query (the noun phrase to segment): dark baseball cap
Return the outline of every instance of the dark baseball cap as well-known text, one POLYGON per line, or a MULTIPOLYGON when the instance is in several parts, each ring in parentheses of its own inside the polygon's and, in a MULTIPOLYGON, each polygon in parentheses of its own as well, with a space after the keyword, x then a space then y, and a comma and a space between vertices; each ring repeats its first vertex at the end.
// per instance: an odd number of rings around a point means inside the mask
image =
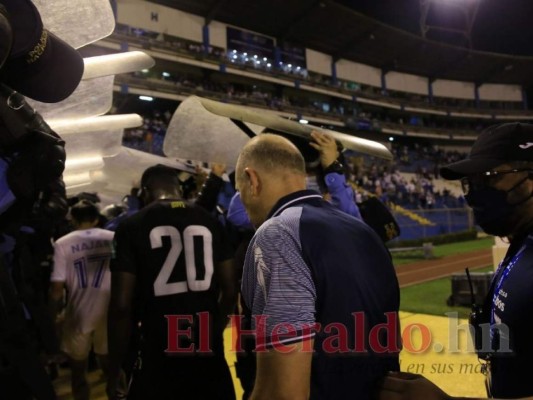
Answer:
POLYGON ((478 137, 472 147, 470 153, 466 159, 446 166, 440 169, 440 174, 444 179, 451 180, 455 180, 460 179, 468 175, 472 175, 488 171, 502 164, 518 161, 533 161, 533 125, 519 122, 507 123, 492 126, 484 130, 478 137))
POLYGON ((39 12, 31 0, 0 0, 7 11, 13 34, 13 41, 11 51, 0 73, 0 80, 5 84, 24 95, 42 102, 54 103, 65 99, 76 89, 82 77, 84 68, 83 58, 75 49, 44 28, 39 12))

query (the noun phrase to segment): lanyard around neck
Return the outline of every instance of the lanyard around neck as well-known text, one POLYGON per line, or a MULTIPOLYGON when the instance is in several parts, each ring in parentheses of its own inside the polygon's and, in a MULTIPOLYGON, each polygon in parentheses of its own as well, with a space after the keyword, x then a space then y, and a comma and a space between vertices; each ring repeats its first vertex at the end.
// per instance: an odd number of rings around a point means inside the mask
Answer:
POLYGON ((495 323, 495 314, 496 308, 495 303, 498 296, 502 288, 505 281, 508 277, 511 271, 520 259, 524 252, 527 247, 527 242, 520 249, 511 260, 504 268, 503 260, 499 266, 495 278, 496 280, 498 275, 499 278, 495 286, 492 299, 491 310, 490 316, 491 328, 495 323))

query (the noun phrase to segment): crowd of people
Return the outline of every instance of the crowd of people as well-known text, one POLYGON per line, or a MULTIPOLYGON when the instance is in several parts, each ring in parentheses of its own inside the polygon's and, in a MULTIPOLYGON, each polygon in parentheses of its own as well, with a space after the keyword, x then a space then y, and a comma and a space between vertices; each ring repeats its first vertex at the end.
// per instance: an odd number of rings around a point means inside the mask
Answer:
POLYGON ((151 46, 164 48, 168 50, 179 51, 184 51, 194 55, 241 66, 260 70, 266 73, 277 75, 282 74, 291 78, 301 80, 308 84, 328 87, 335 90, 342 90, 350 93, 398 101, 415 105, 438 108, 464 109, 509 110, 523 110, 523 102, 495 101, 479 101, 455 98, 428 96, 394 90, 385 90, 381 88, 341 79, 335 79, 330 76, 309 71, 305 68, 304 61, 301 66, 294 65, 289 62, 276 63, 260 54, 253 55, 243 51, 238 52, 232 49, 227 50, 213 46, 205 47, 205 45, 169 35, 147 31, 120 24, 116 32, 147 41, 151 46))
POLYGON ((448 188, 435 188, 435 180, 440 178, 438 170, 440 166, 454 162, 464 158, 466 154, 456 150, 446 151, 432 145, 422 145, 415 143, 411 145, 392 144, 392 150, 395 155, 396 164, 392 164, 370 157, 363 158, 363 162, 359 162, 355 168, 352 162, 353 173, 351 177, 357 186, 376 196, 386 204, 390 202, 408 209, 446 209, 464 208, 466 204, 463 196, 453 194, 448 188))
MULTIPOLYGON (((91 398, 86 376, 87 362, 92 348, 108 381, 107 391, 110 399, 119 398, 126 389, 125 379, 132 380, 127 398, 144 399, 155 396, 160 399, 173 398, 177 382, 182 380, 180 393, 188 398, 209 399, 235 399, 234 389, 222 347, 222 332, 228 321, 225 316, 253 308, 250 300, 236 309, 237 279, 242 273, 242 265, 233 264, 233 257, 246 248, 254 227, 261 225, 255 212, 249 208, 250 198, 243 186, 243 172, 238 170, 229 182, 224 181, 225 167, 214 163, 208 176, 200 168, 195 183, 180 180, 178 170, 161 165, 150 167, 142 175, 139 188, 134 188, 121 204, 106 208, 100 215, 97 206, 99 199, 96 193, 81 193, 70 200, 70 217, 55 242, 49 305, 52 315, 63 331, 61 349, 68 357, 68 364, 71 369, 72 392, 76 400, 91 398), (183 330, 176 324, 172 333, 163 322, 179 310, 195 333, 179 339, 183 330), (127 344, 138 344, 143 367, 131 362, 136 353, 127 344), (174 282, 169 279, 174 269, 186 271, 182 281, 174 282), (205 346, 202 352, 189 351, 185 359, 176 356, 192 346, 205 346), (168 334, 177 334, 175 343, 168 334), (165 353, 174 352, 173 357, 164 357, 165 353), (69 296, 64 303, 65 288, 69 296), (203 263, 196 259, 203 254, 203 263)), ((309 193, 321 200, 320 191, 330 199, 333 209, 343 211, 336 218, 353 218, 358 224, 362 221, 353 190, 346 182, 336 142, 330 136, 316 132, 313 136, 313 150, 305 161, 295 144, 279 135, 265 135, 290 150, 299 166, 299 184, 317 189, 309 193), (320 166, 309 169, 317 159, 320 166)), ((261 357, 258 356, 257 381, 254 353, 249 349, 239 354, 238 372, 247 397, 254 389, 254 380, 259 388, 255 396, 266 395, 261 357)), ((367 236, 369 230, 377 229, 368 244, 384 252, 383 241, 393 238, 382 233, 380 227, 368 222, 359 226, 360 236, 367 236)), ((389 360, 380 361, 382 370, 397 369, 397 350, 389 360)), ((361 380, 367 387, 377 372, 368 372, 361 380)), ((381 304, 397 312, 397 300, 381 304)), ((242 332, 255 328, 247 322, 237 328, 242 332)), ((378 312, 370 316, 372 324, 381 322, 378 312)), ((247 162, 258 163, 257 156, 251 155, 247 162)), ((272 187, 262 189, 264 193, 276 193, 272 187)), ((280 156, 271 151, 273 159, 279 164, 280 156)))
POLYGON ((152 82, 168 82, 173 84, 180 92, 215 98, 220 101, 229 102, 236 102, 244 104, 269 108, 280 111, 305 113, 343 120, 347 126, 361 130, 381 130, 385 125, 410 131, 439 133, 443 135, 468 135, 472 136, 479 133, 490 124, 490 120, 479 118, 475 119, 453 118, 446 116, 435 116, 427 114, 416 114, 409 112, 401 112, 385 108, 368 110, 364 103, 358 103, 333 97, 327 97, 303 92, 299 93, 293 92, 287 93, 281 88, 275 88, 258 83, 233 83, 211 77, 196 75, 176 73, 152 73, 134 72, 133 76, 144 79, 148 78, 152 82))
MULTIPOLYGON (((451 398, 422 376, 400 372, 401 331, 399 314, 400 294, 397 276, 386 242, 400 235, 397 223, 384 205, 370 200, 359 203, 348 178, 362 174, 361 185, 372 185, 375 191, 425 193, 426 198, 433 190, 429 174, 422 169, 419 180, 405 181, 396 170, 388 172, 375 163, 367 173, 354 162, 347 171, 341 146, 329 134, 315 131, 306 139, 274 131, 252 137, 240 150, 234 173, 227 176, 225 165, 212 164, 209 174, 198 171, 196 181, 182 180, 180 170, 161 164, 148 167, 122 203, 100 210, 98 193, 81 193, 68 199, 62 176, 66 161, 65 142, 23 98, 28 95, 40 102, 58 103, 70 96, 82 79, 84 64, 79 52, 45 29, 37 7, 29 0, 2 0, 0 8, 0 32, 8 46, 0 47, 0 119, 3 124, 0 147, 0 384, 2 398, 21 400, 57 400, 53 382, 57 364, 67 363, 71 371, 72 394, 76 400, 88 400, 91 395, 86 373, 90 353, 94 352, 104 375, 108 400, 176 399, 232 400, 237 397, 224 351, 224 331, 231 321, 238 358, 236 369, 247 399, 366 399, 394 400, 451 398)), ((482 305, 474 305, 471 320, 475 348, 486 375, 489 398, 532 398, 533 390, 529 367, 533 351, 530 328, 533 245, 533 125, 517 122, 492 126, 481 133, 467 156, 422 146, 398 149, 405 162, 412 156, 434 157, 444 180, 458 180, 477 223, 487 234, 509 238, 510 245, 482 305)), ((171 113, 154 113, 142 130, 128 133, 132 140, 146 139, 146 134, 163 136, 171 113)))
MULTIPOLYGON (((434 145, 421 145, 415 142, 411 145, 392 144, 392 150, 395 156, 394 164, 370 157, 364 157, 362 162, 354 161, 348 162, 349 171, 349 181, 355 185, 358 202, 366 200, 369 195, 377 196, 383 203, 387 204, 391 203, 409 209, 423 209, 462 208, 466 206, 463 196, 457 196, 446 189, 435 189, 434 179, 439 179, 438 170, 441 165, 452 163, 465 157, 466 153, 456 150, 443 150, 434 145), (405 172, 410 173, 406 178, 405 172)), ((123 142, 125 146, 163 156, 162 148, 165 134, 171 115, 169 110, 163 112, 154 110, 151 116, 145 116, 143 126, 125 131, 123 142)), ((349 161, 358 156, 347 151, 346 156, 349 161)))

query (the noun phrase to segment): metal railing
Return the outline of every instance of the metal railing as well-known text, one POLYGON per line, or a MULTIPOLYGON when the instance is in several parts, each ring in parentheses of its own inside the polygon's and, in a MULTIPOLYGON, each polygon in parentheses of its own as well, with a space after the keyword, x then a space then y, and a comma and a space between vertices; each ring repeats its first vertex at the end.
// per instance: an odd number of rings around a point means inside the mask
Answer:
POLYGON ((393 215, 397 220, 401 229, 401 235, 399 239, 413 239, 424 238, 438 235, 464 231, 472 229, 475 227, 472 210, 469 208, 455 208, 451 209, 446 208, 442 209, 417 209, 409 211, 419 216, 432 222, 431 226, 421 224, 412 219, 405 216, 400 213, 393 211, 393 215))

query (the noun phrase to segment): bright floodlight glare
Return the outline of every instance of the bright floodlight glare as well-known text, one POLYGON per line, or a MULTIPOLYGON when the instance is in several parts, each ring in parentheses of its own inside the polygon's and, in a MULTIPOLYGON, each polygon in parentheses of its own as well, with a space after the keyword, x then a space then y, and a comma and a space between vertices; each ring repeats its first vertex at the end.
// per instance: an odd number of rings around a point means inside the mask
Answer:
POLYGON ((259 57, 256 55, 254 55, 253 58, 256 59, 259 57))
POLYGON ((170 77, 170 73, 166 72, 163 72, 162 75, 164 77, 170 77))
POLYGON ((390 142, 394 141, 394 137, 390 136, 392 137, 389 137, 389 141, 392 141, 390 142))
POLYGON ((141 72, 143 73, 147 73, 150 71, 147 69, 142 69, 141 72))
POLYGON ((309 122, 309 121, 304 119, 300 119, 299 122, 302 124, 308 124, 309 122))
POLYGON ((481 0, 471 0, 467 1, 463 0, 439 0, 435 2, 437 2, 443 4, 450 4, 465 3, 469 3, 471 4, 477 2, 481 0))
POLYGON ((265 57, 263 57, 263 61, 267 61, 267 58, 265 57))
POLYGON ((233 50, 233 53, 237 53, 237 50, 233 50))
POLYGON ((271 67, 271 63, 267 63, 267 67, 271 67))
POLYGON ((243 55, 246 56, 247 56, 247 52, 244 52, 243 55))
POLYGON ((149 96, 140 95, 139 98, 140 100, 147 101, 153 101, 153 97, 149 96))
POLYGON ((292 68, 292 64, 288 64, 288 67, 291 68, 292 68))

